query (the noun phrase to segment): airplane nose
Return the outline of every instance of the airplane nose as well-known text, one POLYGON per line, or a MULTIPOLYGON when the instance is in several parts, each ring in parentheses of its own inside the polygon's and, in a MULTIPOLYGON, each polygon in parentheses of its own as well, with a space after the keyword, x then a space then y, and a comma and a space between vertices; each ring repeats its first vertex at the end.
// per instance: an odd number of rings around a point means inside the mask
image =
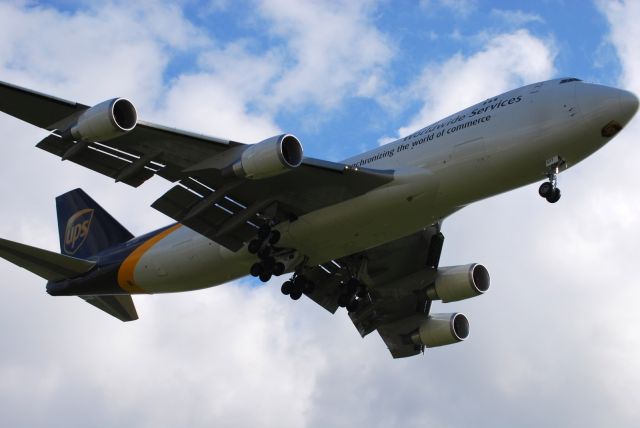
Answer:
POLYGON ((616 127, 620 129, 628 123, 638 110, 639 101, 637 97, 632 93, 628 91, 596 84, 584 84, 577 88, 576 95, 584 118, 591 123, 602 123, 602 125, 615 122, 616 127))
POLYGON ((637 96, 631 92, 624 90, 619 90, 619 102, 621 113, 624 118, 628 118, 627 121, 631 119, 634 116, 638 109, 639 101, 637 96))

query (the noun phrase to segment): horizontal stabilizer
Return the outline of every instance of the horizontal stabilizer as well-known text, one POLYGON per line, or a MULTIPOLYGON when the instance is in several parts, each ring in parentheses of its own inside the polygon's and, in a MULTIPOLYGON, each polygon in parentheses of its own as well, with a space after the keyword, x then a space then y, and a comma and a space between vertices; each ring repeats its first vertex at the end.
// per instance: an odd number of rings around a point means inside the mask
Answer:
POLYGON ((131 296, 127 295, 114 295, 112 296, 81 296, 81 298, 90 304, 124 322, 136 320, 139 318, 131 296))
POLYGON ((87 272, 93 268, 95 262, 80 259, 45 250, 3 239, 0 239, 0 257, 1 257, 47 280, 55 282, 78 276, 87 272))

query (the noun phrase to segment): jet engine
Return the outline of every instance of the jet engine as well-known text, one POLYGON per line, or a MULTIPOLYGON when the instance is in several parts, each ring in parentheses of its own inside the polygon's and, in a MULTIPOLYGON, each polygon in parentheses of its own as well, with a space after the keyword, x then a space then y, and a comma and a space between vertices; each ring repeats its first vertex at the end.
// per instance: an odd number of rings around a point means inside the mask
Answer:
POLYGON ((84 111, 78 118, 75 124, 61 134, 64 139, 88 142, 100 142, 108 140, 124 134, 134 129, 137 123, 137 115, 136 110, 131 102, 123 98, 116 98, 114 99, 105 101, 84 111))
POLYGON ((436 347, 456 343, 465 340, 469 334, 469 322, 465 315, 458 313, 447 313, 443 314, 433 314, 428 317, 411 336, 411 340, 416 344, 428 347, 436 347))
POLYGON ((427 296, 432 300, 441 300, 446 303, 465 299, 477 296, 486 292, 490 285, 490 278, 487 269, 481 264, 475 263, 467 265, 438 268, 435 282, 427 288, 427 296))
POLYGON ((303 148, 300 142, 295 136, 288 134, 284 134, 278 136, 272 137, 250 146, 242 153, 240 159, 231 166, 234 174, 239 177, 245 177, 251 179, 261 179, 277 175, 288 171, 301 165, 303 158, 303 148))

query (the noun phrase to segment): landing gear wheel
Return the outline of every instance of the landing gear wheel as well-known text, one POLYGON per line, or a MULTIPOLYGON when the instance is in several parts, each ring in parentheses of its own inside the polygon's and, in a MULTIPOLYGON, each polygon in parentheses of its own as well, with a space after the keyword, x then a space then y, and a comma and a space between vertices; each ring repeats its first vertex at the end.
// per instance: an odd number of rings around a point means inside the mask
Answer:
POLYGON ((560 191, 558 188, 558 177, 561 167, 566 166, 566 161, 558 155, 556 155, 546 160, 547 174, 548 182, 542 183, 539 188, 539 195, 544 198, 550 203, 556 203, 560 198, 560 191))
POLYGON ((297 287, 293 287, 295 288, 290 292, 290 296, 292 300, 299 300, 302 295, 303 294, 301 289, 297 287))
POLYGON ((559 201, 561 197, 561 193, 559 188, 555 188, 546 198, 549 203, 555 203, 559 201))
POLYGON ((264 270, 262 264, 258 262, 259 263, 255 263, 251 266, 250 271, 251 276, 256 277, 260 276, 262 274, 264 270))
POLYGON ((539 195, 544 198, 548 198, 552 193, 554 189, 553 184, 549 182, 545 182, 540 185, 539 190, 539 195))
POLYGON ((278 276, 282 275, 285 271, 286 268, 284 264, 280 262, 276 262, 273 267, 273 275, 278 276))
POLYGON ((271 255, 271 248, 267 246, 260 249, 257 254, 260 259, 266 259, 270 257, 271 255))
POLYGON ((271 278, 272 277, 271 273, 267 272, 264 272, 259 275, 259 279, 263 282, 268 282, 271 278))
POLYGON ((290 281, 286 281, 282 284, 281 288, 281 292, 285 295, 289 295, 292 291, 293 287, 293 283, 290 281))
POLYGON ((276 230, 274 230, 271 233, 270 237, 269 235, 269 244, 274 245, 280 240, 281 236, 280 232, 276 230))
POLYGON ((348 312, 354 312, 358 309, 359 305, 359 301, 355 299, 354 299, 346 305, 346 308, 348 312))
POLYGON ((256 239, 250 241, 248 247, 248 252, 252 254, 257 254, 260 249, 262 245, 262 242, 256 239))
MULTIPOLYGON (((259 277, 262 281, 267 282, 273 275, 278 276, 283 274, 286 270, 286 266, 283 262, 279 262, 272 256, 280 250, 273 247, 280 240, 281 236, 280 232, 271 228, 272 223, 268 222, 258 228, 257 237, 248 242, 247 249, 250 254, 256 254, 260 261, 251 266, 250 270, 250 274, 255 277, 259 277)), ((293 255, 288 258, 293 258, 293 255)))
POLYGON ((275 259, 272 257, 267 257, 262 260, 262 264, 265 270, 272 271, 276 263, 275 259))

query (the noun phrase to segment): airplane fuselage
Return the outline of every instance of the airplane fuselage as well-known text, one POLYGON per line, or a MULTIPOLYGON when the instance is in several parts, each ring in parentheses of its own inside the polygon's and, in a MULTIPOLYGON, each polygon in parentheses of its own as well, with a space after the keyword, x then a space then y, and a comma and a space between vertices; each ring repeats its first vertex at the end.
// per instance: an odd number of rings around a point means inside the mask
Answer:
MULTIPOLYGON (((606 127, 624 126, 636 111, 627 107, 627 92, 572 80, 564 81, 558 79, 526 86, 483 101, 398 140, 343 161, 355 168, 392 169, 396 171, 393 181, 358 197, 308 213, 293 221, 277 225, 282 237, 277 246, 292 248, 305 257, 307 265, 314 265, 371 248, 402 237, 442 220, 468 204, 545 178, 548 172, 548 161, 556 157, 562 160, 561 168, 571 167, 603 146, 614 136, 602 131, 606 127)), ((48 285, 50 294, 87 294, 141 293, 160 293, 185 291, 214 286, 245 276, 257 258, 245 249, 233 252, 184 226, 176 224, 130 241, 95 257, 99 267, 86 277, 48 285)))

